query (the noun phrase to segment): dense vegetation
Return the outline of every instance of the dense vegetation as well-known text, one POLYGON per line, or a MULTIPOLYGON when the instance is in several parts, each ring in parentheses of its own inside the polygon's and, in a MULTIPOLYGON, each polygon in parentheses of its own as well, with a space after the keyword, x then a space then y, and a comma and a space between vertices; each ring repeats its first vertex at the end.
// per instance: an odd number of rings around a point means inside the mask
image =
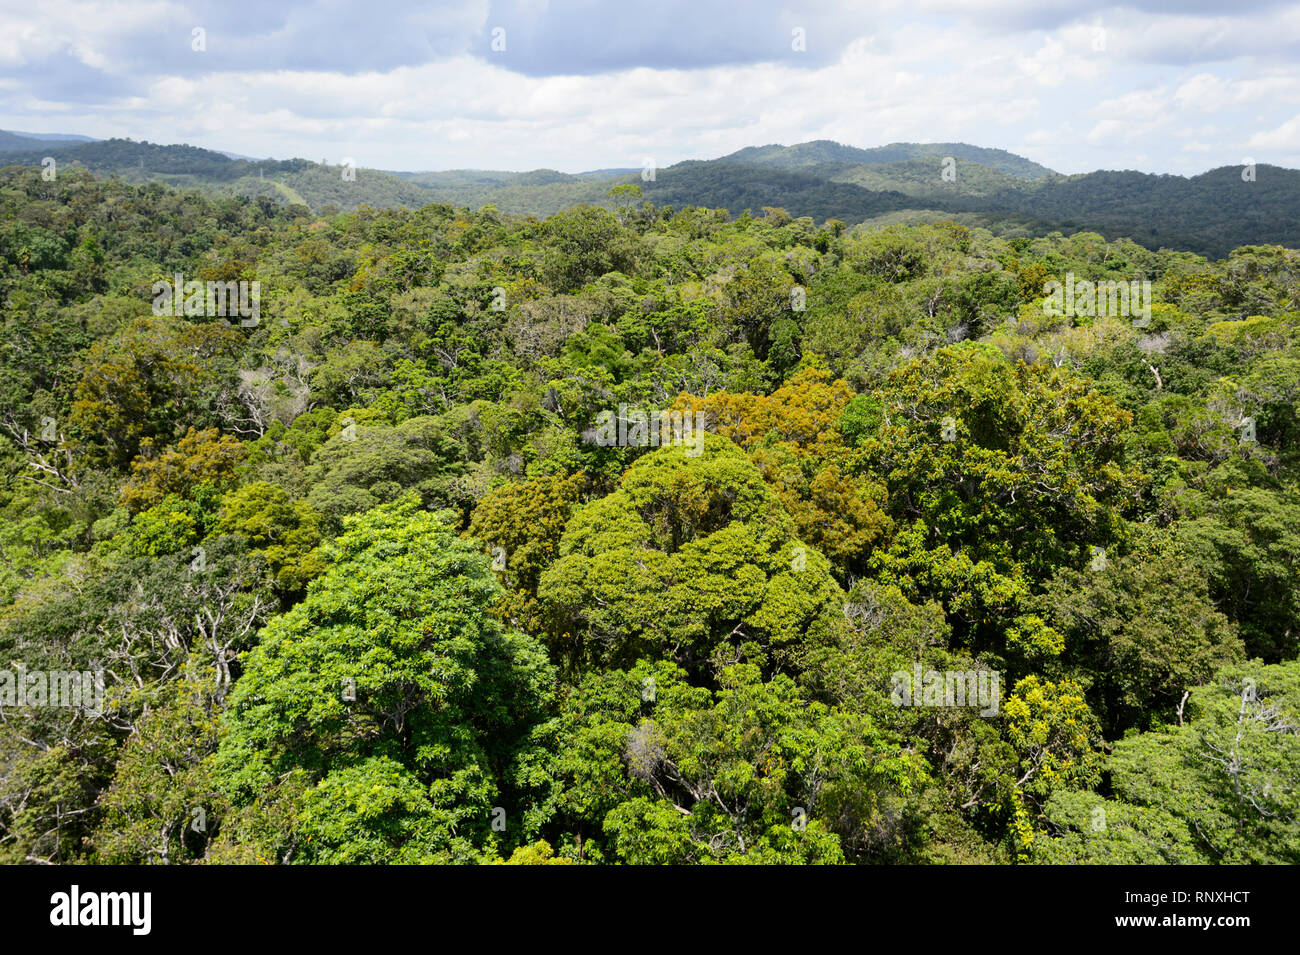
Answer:
MULTIPOLYGON (((1110 170, 1066 177, 1009 152, 955 143, 925 144, 900 143, 864 150, 827 141, 747 148, 715 160, 682 162, 655 170, 617 169, 570 174, 544 169, 525 172, 466 170, 397 173, 344 167, 341 156, 321 160, 246 160, 195 147, 112 140, 80 144, 54 143, 38 155, 56 159, 59 169, 80 168, 133 183, 159 182, 179 188, 198 188, 212 195, 264 196, 326 215, 363 206, 419 208, 432 203, 479 208, 490 203, 505 213, 548 217, 580 203, 618 209, 610 190, 635 183, 656 206, 724 208, 734 216, 778 206, 795 216, 848 221, 945 219, 987 228, 1007 238, 1089 230, 1113 239, 1128 238, 1151 250, 1174 248, 1222 258, 1241 245, 1264 243, 1300 247, 1300 171, 1262 164, 1251 170, 1225 166, 1191 178, 1110 170)), ((24 144, 24 152, 0 152, 0 165, 35 165, 38 156, 24 144)))
MULTIPOLYGON (((849 165, 894 165, 922 159, 937 161, 947 157, 1000 172, 1008 177, 1033 180, 1053 175, 1052 169, 1001 149, 992 149, 961 143, 895 143, 879 147, 864 149, 824 140, 818 140, 787 147, 776 144, 759 147, 748 147, 723 157, 723 161, 772 165, 784 168, 811 168, 833 163, 849 165)), ((926 162, 929 168, 934 169, 935 162, 926 162)))
POLYGON ((1219 261, 1086 234, 1006 238, 951 222, 871 229, 770 211, 759 217, 653 205, 629 191, 540 220, 441 205, 327 215, 265 197, 212 197, 64 172, 48 183, 30 166, 0 176, 0 427, 0 668, 106 671, 104 712, 0 705, 0 861, 323 863, 457 862, 758 863, 1300 862, 1300 252, 1277 246, 1243 246, 1219 261), (260 281, 260 322, 152 314, 152 283, 178 272, 201 281, 260 281), (702 446, 607 447, 591 439, 601 415, 622 406, 706 414, 702 446), (1152 282, 1150 318, 1047 314, 1043 285, 1066 278, 1152 282), (1000 674, 999 706, 898 706, 894 673, 914 669, 1000 674))

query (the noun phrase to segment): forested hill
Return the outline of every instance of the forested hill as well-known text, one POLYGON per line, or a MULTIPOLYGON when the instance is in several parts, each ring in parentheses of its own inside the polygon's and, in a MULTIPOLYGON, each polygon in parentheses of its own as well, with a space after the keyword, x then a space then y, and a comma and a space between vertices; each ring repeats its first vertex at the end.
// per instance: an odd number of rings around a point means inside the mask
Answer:
POLYGON ((787 214, 663 207, 623 190, 613 210, 581 205, 541 219, 441 205, 323 214, 269 197, 217 196, 30 166, 0 172, 0 863, 518 863, 1300 864, 1300 250, 1260 243, 1215 260, 1085 233, 1006 237, 951 221, 874 228, 787 214))
POLYGON ((59 148, 46 148, 40 152, 0 153, 0 165, 14 164, 40 167, 47 157, 54 160, 55 170, 84 169, 102 177, 113 176, 130 183, 158 182, 178 188, 194 188, 213 195, 267 196, 283 204, 299 203, 318 209, 330 206, 349 209, 362 205, 415 208, 431 200, 424 190, 395 175, 368 170, 355 170, 355 179, 344 178, 353 172, 340 163, 313 162, 305 159, 275 160, 234 159, 220 152, 183 145, 160 145, 121 139, 112 139, 81 144, 60 144, 59 148))
POLYGON ((1001 149, 992 149, 961 143, 896 143, 868 149, 853 147, 826 140, 817 140, 787 147, 779 144, 746 148, 722 157, 721 161, 771 165, 783 168, 799 168, 834 163, 857 165, 892 164, 920 158, 939 160, 949 157, 981 165, 1017 178, 1038 179, 1052 175, 1053 171, 1035 162, 1001 149))
POLYGON ((1224 167, 1193 177, 1104 171, 1072 176, 1051 175, 1031 180, 959 159, 954 164, 955 182, 943 181, 941 160, 913 160, 885 165, 829 163, 804 167, 719 160, 678 164, 660 172, 642 189, 659 204, 696 204, 727 208, 734 213, 770 206, 822 220, 832 217, 851 223, 889 211, 934 210, 951 215, 972 215, 1008 234, 1032 234, 1053 230, 1093 229, 1111 237, 1126 237, 1155 250, 1164 247, 1221 257, 1239 245, 1260 242, 1300 245, 1300 171, 1267 165, 1256 166, 1253 181, 1243 181, 1242 167, 1224 167))
POLYGON ((1224 167, 1193 177, 1105 171, 1065 177, 1015 154, 958 143, 897 144, 864 150, 827 141, 747 148, 720 159, 677 163, 644 176, 641 170, 607 170, 575 175, 544 169, 521 173, 470 170, 395 173, 344 166, 338 156, 327 162, 234 159, 218 152, 190 147, 111 140, 0 154, 0 164, 36 165, 48 155, 62 168, 76 166, 136 183, 154 181, 221 195, 264 195, 284 204, 301 203, 316 211, 422 206, 433 201, 476 209, 491 204, 503 212, 547 216, 580 203, 617 208, 610 189, 635 183, 656 205, 722 207, 734 215, 779 206, 793 215, 855 223, 884 216, 906 219, 943 217, 987 227, 1007 237, 1089 229, 1113 238, 1129 238, 1151 249, 1169 248, 1220 257, 1241 245, 1264 242, 1300 246, 1300 171, 1259 164, 1248 182, 1241 167, 1224 167))
POLYGON ((39 150, 44 154, 54 149, 60 149, 70 146, 93 141, 89 137, 67 134, 34 134, 0 130, 0 152, 28 153, 39 150))

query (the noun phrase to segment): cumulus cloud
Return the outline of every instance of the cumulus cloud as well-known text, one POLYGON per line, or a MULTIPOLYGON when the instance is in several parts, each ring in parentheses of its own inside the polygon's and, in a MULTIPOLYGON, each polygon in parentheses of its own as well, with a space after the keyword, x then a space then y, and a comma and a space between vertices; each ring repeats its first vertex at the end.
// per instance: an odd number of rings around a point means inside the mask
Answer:
POLYGON ((1300 115, 1295 115, 1275 128, 1257 133, 1251 137, 1247 144, 1250 149, 1275 151, 1293 154, 1300 153, 1300 115))
POLYGON ((654 5, 546 0, 458 0, 435 4, 373 0, 363 3, 143 0, 50 0, 37 4, 0 1, 0 127, 179 142, 261 156, 356 159, 361 165, 389 169, 554 167, 569 171, 710 158, 753 144, 828 138, 865 147, 899 140, 968 142, 1011 149, 1063 172, 1132 167, 1187 174, 1238 161, 1246 148, 1261 162, 1300 165, 1300 78, 1294 66, 1300 14, 1288 4, 1242 0, 1229 15, 1210 2, 1135 2, 1108 8, 1067 0, 1001 3, 935 0, 793 5, 767 0, 747 4, 673 0, 654 5), (195 50, 194 29, 203 29, 204 50, 195 50))
POLYGON ((834 61, 852 40, 870 27, 872 8, 859 4, 826 2, 791 8, 782 0, 749 0, 743 3, 710 3, 697 0, 664 0, 651 4, 633 2, 598 4, 576 0, 493 0, 474 50, 491 56, 506 68, 531 76, 570 74, 590 75, 643 67, 659 70, 680 70, 770 62, 806 69, 834 61))

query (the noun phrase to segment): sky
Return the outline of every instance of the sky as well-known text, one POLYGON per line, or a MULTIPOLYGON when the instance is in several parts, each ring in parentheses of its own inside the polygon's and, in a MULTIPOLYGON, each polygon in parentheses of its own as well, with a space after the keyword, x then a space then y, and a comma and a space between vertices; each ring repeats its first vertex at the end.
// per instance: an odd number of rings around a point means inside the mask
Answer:
POLYGON ((1117 6, 1068 0, 900 0, 804 3, 692 0, 470 0, 442 3, 240 0, 183 3, 166 0, 0 0, 0 129, 183 143, 260 157, 321 159, 389 170, 552 168, 568 172, 714 158, 745 146, 827 139, 865 148, 899 141, 962 142, 1010 150, 1064 173, 1116 168, 1186 175, 1250 161, 1300 168, 1300 4, 1263 0, 1140 0, 1117 6))

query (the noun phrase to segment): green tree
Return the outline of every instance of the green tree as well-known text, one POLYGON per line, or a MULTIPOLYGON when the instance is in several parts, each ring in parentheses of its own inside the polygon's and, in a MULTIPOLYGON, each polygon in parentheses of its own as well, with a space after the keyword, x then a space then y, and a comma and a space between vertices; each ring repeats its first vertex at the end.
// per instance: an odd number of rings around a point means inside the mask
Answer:
POLYGON ((566 705, 558 745, 558 769, 565 782, 559 809, 572 830, 568 850, 592 859, 636 864, 727 863, 842 863, 846 849, 896 811, 902 797, 924 777, 923 763, 866 720, 805 700, 790 679, 781 675, 764 684, 756 667, 744 665, 724 669, 716 692, 688 685, 679 667, 643 661, 629 671, 609 671, 589 675, 566 705))
POLYGON ((1115 862, 1205 862, 1225 864, 1296 864, 1300 857, 1300 662, 1275 665, 1233 664, 1216 674, 1213 682, 1193 690, 1181 723, 1118 741, 1107 764, 1115 799, 1102 800, 1086 795, 1063 797, 1047 813, 1052 825, 1048 839, 1038 839, 1037 856, 1043 861, 1115 862), (1103 830, 1083 832, 1082 812, 1101 808, 1103 830))
POLYGON ((1191 569, 1192 557, 1167 534, 1146 533, 1128 554, 1099 555, 1081 570, 1063 568, 1049 580, 1036 606, 1066 638, 1062 662, 1086 676, 1096 708, 1112 737, 1135 725, 1141 728, 1172 718, 1185 692, 1210 680, 1216 669, 1243 656, 1241 643, 1232 624, 1211 603, 1205 576, 1191 569))
POLYGON ((543 650, 528 638, 501 625, 487 611, 501 592, 485 557, 410 496, 352 519, 330 549, 330 570, 311 584, 307 598, 265 627, 231 699, 229 732, 218 751, 222 778, 237 809, 252 806, 264 793, 281 791, 294 802, 290 843, 256 847, 262 856, 312 862, 475 861, 494 854, 496 845, 519 846, 535 835, 547 812, 545 728, 554 679, 543 650), (505 831, 493 828, 495 808, 504 809, 505 831), (283 786, 288 777, 302 778, 294 787, 283 786))
POLYGON ((698 456, 691 448, 673 444, 643 456, 624 474, 618 490, 581 508, 571 519, 560 542, 560 557, 540 576, 539 595, 549 619, 553 652, 575 665, 628 666, 641 656, 669 654, 695 675, 743 658, 773 672, 792 670, 808 649, 828 641, 839 614, 843 596, 823 556, 794 537, 792 523, 745 454, 724 438, 709 433, 698 456))
POLYGON ((306 502, 292 500, 285 488, 265 482, 255 482, 243 486, 222 498, 215 525, 216 533, 242 535, 254 551, 265 558, 278 588, 292 593, 303 590, 309 580, 320 574, 325 568, 318 549, 321 539, 319 514, 306 502))
POLYGON ((1123 515, 1136 499, 1142 476, 1125 464, 1123 439, 1131 417, 1077 374, 1045 364, 1010 363, 998 349, 986 344, 962 343, 912 361, 893 372, 875 393, 857 398, 845 411, 843 427, 856 438, 857 470, 885 475, 890 510, 901 528, 891 547, 874 553, 871 571, 884 582, 896 583, 910 596, 940 599, 977 648, 1002 648, 1006 630, 1025 609, 1033 583, 1120 537, 1123 515))

